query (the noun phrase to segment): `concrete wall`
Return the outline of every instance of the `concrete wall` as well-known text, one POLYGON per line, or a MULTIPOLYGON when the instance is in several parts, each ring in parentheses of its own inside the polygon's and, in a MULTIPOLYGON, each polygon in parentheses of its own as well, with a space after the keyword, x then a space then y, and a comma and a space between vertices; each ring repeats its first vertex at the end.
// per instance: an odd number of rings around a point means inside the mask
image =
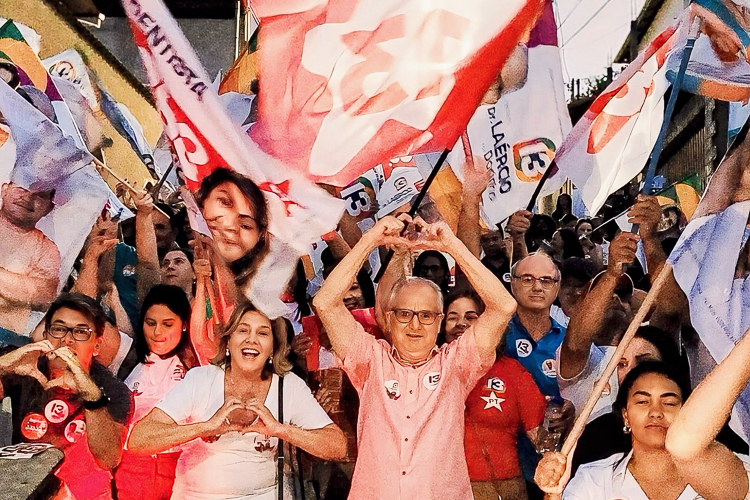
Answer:
MULTIPOLYGON (((235 46, 235 20, 180 19, 178 23, 198 55, 209 75, 213 79, 220 70, 226 71, 233 63, 235 46)), ((145 84, 146 80, 139 55, 136 48, 131 30, 125 18, 106 18, 99 29, 89 28, 90 32, 111 51, 119 61, 125 65, 130 72, 145 84)))

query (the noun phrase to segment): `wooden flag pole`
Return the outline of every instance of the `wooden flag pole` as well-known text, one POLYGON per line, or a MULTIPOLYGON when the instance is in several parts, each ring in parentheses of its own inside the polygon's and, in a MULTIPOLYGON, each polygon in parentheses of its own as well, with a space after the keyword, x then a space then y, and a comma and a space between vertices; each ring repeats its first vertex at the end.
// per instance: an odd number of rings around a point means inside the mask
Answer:
POLYGON ((108 173, 117 181, 127 188, 131 193, 135 193, 140 194, 140 192, 132 186, 126 181, 121 178, 111 169, 105 164, 96 158, 94 158, 94 163, 100 168, 104 170, 108 173))
POLYGON ((656 278, 644 301, 632 321, 600 378, 594 386, 593 390, 563 445, 561 451, 566 456, 572 452, 586 425, 588 419, 607 384, 611 375, 615 370, 625 350, 648 313, 653 306, 660 291, 666 282, 672 270, 672 265, 666 262, 656 278))

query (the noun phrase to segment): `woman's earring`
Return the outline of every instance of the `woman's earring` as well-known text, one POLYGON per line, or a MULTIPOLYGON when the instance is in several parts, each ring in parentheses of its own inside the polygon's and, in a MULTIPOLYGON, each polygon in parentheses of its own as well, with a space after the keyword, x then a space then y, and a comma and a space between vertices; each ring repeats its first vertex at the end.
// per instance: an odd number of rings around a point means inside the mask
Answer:
POLYGON ((227 346, 225 353, 226 357, 229 357, 230 355, 230 351, 228 347, 227 346))
POLYGON ((272 365, 273 364, 272 359, 270 356, 267 360, 267 364, 270 365, 272 365))
POLYGON ((631 429, 628 425, 624 425, 623 428, 623 433, 627 435, 631 433, 631 429))

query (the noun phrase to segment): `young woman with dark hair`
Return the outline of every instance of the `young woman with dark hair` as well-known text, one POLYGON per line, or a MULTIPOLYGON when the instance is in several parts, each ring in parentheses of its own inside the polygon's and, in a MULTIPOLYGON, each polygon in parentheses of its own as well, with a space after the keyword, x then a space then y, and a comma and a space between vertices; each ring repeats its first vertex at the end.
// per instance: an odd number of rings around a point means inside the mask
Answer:
POLYGON ((264 194, 252 180, 227 168, 219 168, 204 178, 195 196, 197 202, 210 228, 213 238, 213 246, 216 254, 229 269, 237 286, 241 287, 251 280, 269 249, 269 216, 264 194))
MULTIPOLYGON (((526 484, 521 472, 517 443, 519 433, 526 433, 533 444, 537 441, 539 427, 543 420, 547 402, 529 374, 519 362, 504 355, 504 339, 499 346, 495 363, 476 385, 466 400, 464 445, 473 494, 476 500, 493 500, 500 497, 504 500, 528 500, 526 484)), ((452 342, 465 333, 483 313, 486 306, 474 291, 464 291, 447 297, 444 306, 445 316, 440 336, 447 342, 452 342)))
MULTIPOLYGON (((134 394, 135 410, 132 422, 133 426, 153 409, 185 376, 186 372, 197 363, 190 341, 189 327, 191 307, 185 292, 175 285, 157 285, 150 290, 143 303, 133 348, 118 373, 134 394)), ((166 500, 171 497, 176 465, 180 454, 180 450, 169 450, 154 455, 142 454, 126 449, 122 461, 115 474, 115 482, 119 500, 141 499, 166 500)))
POLYGON ((631 370, 622 382, 615 406, 622 417, 624 433, 630 435, 633 447, 629 454, 617 453, 605 459, 581 466, 563 491, 559 485, 565 471, 566 456, 556 452, 545 454, 536 471, 535 481, 548 494, 547 499, 606 500, 625 498, 655 500, 664 498, 684 500, 702 499, 682 475, 665 445, 667 433, 678 414, 690 391, 682 376, 671 367, 660 361, 644 361, 631 370))

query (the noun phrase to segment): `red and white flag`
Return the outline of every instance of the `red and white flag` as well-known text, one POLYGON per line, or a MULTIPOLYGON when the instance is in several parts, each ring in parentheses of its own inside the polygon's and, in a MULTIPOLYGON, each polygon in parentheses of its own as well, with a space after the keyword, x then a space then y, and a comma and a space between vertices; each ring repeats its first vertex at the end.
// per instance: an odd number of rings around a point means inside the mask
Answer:
POLYGON ((665 30, 650 43, 605 90, 593 103, 589 109, 573 128, 557 153, 556 161, 559 171, 551 178, 568 176, 580 191, 582 199, 591 213, 596 213, 603 205, 607 197, 635 177, 644 167, 656 141, 664 117, 664 95, 669 85, 666 76, 666 58, 680 37, 674 26, 665 30))
POLYGON ((203 178, 219 167, 229 168, 250 178, 264 193, 270 214, 271 252, 264 259, 257 273, 264 278, 254 280, 244 294, 270 316, 280 315, 285 309, 278 298, 285 287, 297 260, 319 236, 334 229, 344 208, 344 202, 336 199, 275 159, 262 152, 232 121, 221 104, 210 79, 183 33, 161 0, 123 0, 124 9, 130 21, 158 108, 166 124, 166 132, 173 144, 190 188, 195 190, 203 178))
POLYGON ((488 87, 496 77, 509 54, 528 33, 540 13, 544 0, 463 0, 251 0, 251 4, 263 27, 259 35, 260 98, 258 123, 248 132, 263 149, 317 181, 344 187, 374 165, 391 158, 452 148, 488 87))
MULTIPOLYGON (((482 196, 482 218, 491 227, 507 218, 518 209, 525 208, 544 173, 551 164, 564 139, 571 129, 571 122, 567 107, 558 40, 552 0, 546 0, 543 11, 526 44, 520 47, 512 60, 519 63, 503 70, 503 84, 507 86, 496 103, 479 106, 467 127, 467 132, 473 157, 483 157, 487 168, 493 170, 492 178, 482 196)), ((448 157, 448 161, 459 179, 463 180, 465 149, 459 142, 448 157)), ((545 184, 542 196, 557 190, 564 179, 557 182, 550 181, 545 184)))

